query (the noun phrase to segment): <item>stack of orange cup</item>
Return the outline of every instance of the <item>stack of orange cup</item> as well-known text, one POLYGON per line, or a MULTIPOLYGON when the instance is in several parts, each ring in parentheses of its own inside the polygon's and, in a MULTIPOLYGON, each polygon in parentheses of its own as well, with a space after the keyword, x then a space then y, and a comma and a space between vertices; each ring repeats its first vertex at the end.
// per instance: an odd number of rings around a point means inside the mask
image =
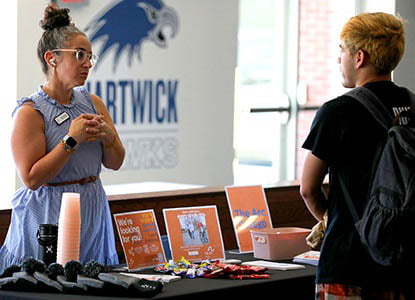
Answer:
POLYGON ((57 250, 57 262, 64 266, 69 260, 79 260, 80 238, 81 224, 80 201, 80 193, 62 193, 62 199, 59 220, 57 250))

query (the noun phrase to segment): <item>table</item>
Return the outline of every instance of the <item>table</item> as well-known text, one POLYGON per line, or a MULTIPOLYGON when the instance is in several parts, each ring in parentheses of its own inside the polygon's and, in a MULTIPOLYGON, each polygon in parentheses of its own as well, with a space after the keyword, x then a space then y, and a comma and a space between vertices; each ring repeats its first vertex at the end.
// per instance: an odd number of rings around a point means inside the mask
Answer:
MULTIPOLYGON (((203 299, 217 297, 231 297, 231 299, 242 299, 268 296, 274 299, 302 299, 300 300, 314 299, 314 284, 316 267, 305 264, 305 269, 293 270, 288 271, 268 270, 271 275, 270 279, 233 280, 231 279, 206 279, 202 278, 188 279, 184 279, 166 284, 162 292, 151 299, 203 299)), ((0 299, 79 299, 83 300, 114 299, 134 299, 126 297, 109 297, 58 294, 40 293, 31 293, 4 291, 0 290, 0 299)), ((231 254, 227 252, 225 257, 241 259, 242 261, 255 260, 252 254, 231 254)), ((148 273, 149 271, 142 273, 148 273)))

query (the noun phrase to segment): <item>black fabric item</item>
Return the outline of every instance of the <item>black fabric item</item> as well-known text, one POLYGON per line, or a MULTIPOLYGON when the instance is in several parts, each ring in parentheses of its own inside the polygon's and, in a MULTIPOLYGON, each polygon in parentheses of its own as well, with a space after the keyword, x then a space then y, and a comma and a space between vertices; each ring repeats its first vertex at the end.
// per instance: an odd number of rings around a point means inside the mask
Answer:
POLYGON ((99 279, 105 282, 108 282, 122 287, 126 289, 127 289, 132 285, 139 280, 139 279, 117 273, 100 273, 98 276, 99 279))
POLYGON ((152 297, 158 294, 162 291, 163 287, 162 283, 158 281, 152 281, 144 279, 140 279, 139 281, 134 283, 133 286, 137 291, 137 296, 142 297, 152 297))
POLYGON ((156 295, 161 292, 163 288, 163 284, 161 282, 151 281, 144 279, 140 279, 124 275, 117 273, 100 273, 98 276, 99 279, 107 283, 112 284, 119 287, 119 288, 123 289, 123 293, 127 294, 132 297, 152 297, 156 295))
POLYGON ((100 273, 105 273, 109 271, 109 268, 106 266, 97 262, 92 260, 85 264, 83 274, 88 277, 96 279, 98 279, 99 272, 100 273))
POLYGON ((67 281, 65 277, 61 275, 59 275, 57 276, 57 280, 63 287, 63 291, 64 293, 73 294, 86 294, 87 290, 87 288, 85 285, 81 284, 71 281, 67 281))
MULTIPOLYGON (((209 298, 213 299, 226 298, 235 299, 258 298, 258 293, 265 295, 276 293, 278 299, 314 299, 315 288, 314 281, 316 266, 304 265, 304 269, 293 270, 288 272, 284 272, 277 270, 270 270, 266 271, 272 276, 268 279, 242 280, 220 279, 207 279, 199 278, 193 279, 185 278, 164 285, 162 292, 154 297, 156 299, 203 299, 209 298)), ((87 296, 79 295, 73 296, 62 293, 41 293, 19 292, 0 289, 0 299, 13 299, 17 300, 26 299, 47 300, 52 299, 56 300, 77 299, 100 300, 107 299, 122 300, 130 296, 123 287, 118 289, 108 283, 108 288, 104 287, 104 293, 99 295, 90 291, 89 286, 87 296)), ((253 253, 233 254, 226 250, 226 258, 232 259, 239 259, 243 261, 250 261, 255 260, 253 253)), ((143 274, 147 274, 158 275, 151 270, 143 270, 143 274)), ((289 264, 292 260, 282 261, 289 264)))
POLYGON ((117 295, 118 290, 113 288, 113 285, 111 285, 107 283, 97 279, 88 277, 83 275, 78 275, 77 279, 77 283, 80 284, 85 285, 87 288, 88 294, 93 295, 103 295, 101 296, 117 295))
POLYGON ((4 278, 0 278, 0 289, 4 290, 17 291, 19 290, 19 286, 17 284, 18 278, 12 277, 2 277, 4 278))
POLYGON ((56 280, 51 279, 46 275, 48 274, 38 272, 34 272, 33 277, 44 284, 49 287, 51 291, 62 292, 63 290, 63 289, 62 285, 57 282, 56 280))
POLYGON ((3 278, 12 277, 13 273, 21 271, 21 267, 17 265, 12 265, 8 267, 7 267, 0 276, 0 278, 3 278))
POLYGON ((79 261, 71 260, 66 263, 64 269, 64 274, 65 278, 67 281, 76 282, 78 274, 83 274, 83 267, 81 263, 79 261))
POLYGON ((49 265, 47 269, 49 279, 56 280, 58 275, 64 275, 64 269, 62 265, 58 263, 53 263, 49 265))
POLYGON ((46 292, 51 291, 51 288, 38 280, 32 275, 28 273, 25 271, 20 271, 22 272, 17 272, 13 274, 13 277, 17 279, 16 283, 20 290, 22 290, 32 292, 46 292))
POLYGON ((98 288, 103 288, 104 286, 104 282, 100 280, 93 278, 88 277, 83 275, 78 275, 77 278, 77 283, 85 285, 89 288, 89 287, 98 288))
POLYGON ((44 272, 46 268, 44 262, 31 257, 29 257, 24 260, 21 267, 21 270, 26 272, 31 275, 33 275, 34 272, 44 272))

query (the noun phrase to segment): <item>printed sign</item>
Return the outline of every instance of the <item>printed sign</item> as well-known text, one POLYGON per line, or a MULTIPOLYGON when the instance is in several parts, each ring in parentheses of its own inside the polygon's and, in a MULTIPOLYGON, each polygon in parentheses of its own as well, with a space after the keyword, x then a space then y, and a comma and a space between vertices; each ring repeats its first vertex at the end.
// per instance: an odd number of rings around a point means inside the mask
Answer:
POLYGON ((108 110, 126 148, 126 155, 122 170, 155 169, 174 169, 178 166, 179 128, 179 100, 180 80, 170 66, 159 62, 160 68, 157 72, 150 72, 154 69, 154 63, 149 61, 149 56, 144 54, 149 47, 153 47, 152 56, 160 59, 171 60, 177 60, 167 51, 179 32, 179 14, 174 8, 167 5, 161 0, 130 0, 110 1, 94 1, 95 10, 91 9, 87 15, 90 19, 83 29, 90 39, 93 49, 99 58, 86 83, 88 91, 102 98, 108 110))
POLYGON ((163 212, 173 260, 177 260, 183 257, 190 261, 195 261, 224 259, 225 257, 222 235, 217 213, 216 206, 202 206, 200 207, 191 207, 168 209, 163 209, 163 212))
POLYGON ((154 212, 153 210, 134 211, 133 212, 114 214, 115 221, 127 264, 129 270, 133 270, 146 267, 150 267, 166 261, 165 255, 160 236, 159 231, 154 212))
POLYGON ((225 187, 229 208, 240 252, 244 253, 253 251, 253 246, 250 231, 252 229, 265 229, 272 228, 272 223, 267 202, 265 196, 264 191, 261 185, 256 186, 231 186, 225 187))
MULTIPOLYGON (((84 87, 90 92, 100 97, 108 110, 125 148, 124 162, 117 174, 117 178, 137 182, 160 180, 168 182, 202 183, 214 185, 232 181, 232 160, 234 155, 232 144, 233 121, 229 118, 234 112, 233 96, 237 46, 238 14, 238 1, 198 1, 164 0, 84 0, 82 4, 60 0, 53 0, 62 7, 68 7, 73 22, 90 40, 93 53, 100 57, 90 71, 84 87), (218 45, 227 49, 216 56, 218 45), (194 167, 194 161, 198 161, 197 172, 194 167), (221 93, 214 88, 220 86, 221 93), (227 14, 217 14, 224 10, 227 14), (208 135, 208 139, 199 138, 208 135), (219 108, 220 118, 216 113, 219 108)), ((103 178, 111 184, 119 182, 113 175, 113 171, 103 168, 103 178)), ((28 60, 24 57, 24 64, 38 68, 38 63, 32 59, 28 60)), ((22 88, 18 94, 32 93, 32 89, 22 88)), ((23 16, 30 16, 34 13, 25 8, 23 16)), ((28 39, 23 46, 32 46, 33 39, 28 39)), ((40 70, 35 82, 43 82, 40 70)), ((23 22, 22 28, 31 27, 23 22)))

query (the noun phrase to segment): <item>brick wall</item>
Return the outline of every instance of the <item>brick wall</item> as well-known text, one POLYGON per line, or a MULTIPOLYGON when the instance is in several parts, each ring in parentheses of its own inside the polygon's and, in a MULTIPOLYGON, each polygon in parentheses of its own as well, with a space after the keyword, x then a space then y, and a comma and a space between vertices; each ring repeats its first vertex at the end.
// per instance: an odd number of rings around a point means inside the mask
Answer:
MULTIPOLYGON (((338 1, 316 0, 300 0, 299 20, 298 82, 306 88, 306 105, 320 105, 325 102, 342 93, 344 90, 341 85, 341 77, 337 63, 337 57, 339 53, 338 45, 339 41, 338 37, 342 26, 347 19, 353 15, 354 7, 353 3, 341 3, 338 1)), ((315 115, 315 111, 304 111, 299 113, 298 117, 297 144, 297 163, 296 170, 297 178, 301 177, 304 159, 306 152, 301 146, 309 131, 311 123, 315 115)))

